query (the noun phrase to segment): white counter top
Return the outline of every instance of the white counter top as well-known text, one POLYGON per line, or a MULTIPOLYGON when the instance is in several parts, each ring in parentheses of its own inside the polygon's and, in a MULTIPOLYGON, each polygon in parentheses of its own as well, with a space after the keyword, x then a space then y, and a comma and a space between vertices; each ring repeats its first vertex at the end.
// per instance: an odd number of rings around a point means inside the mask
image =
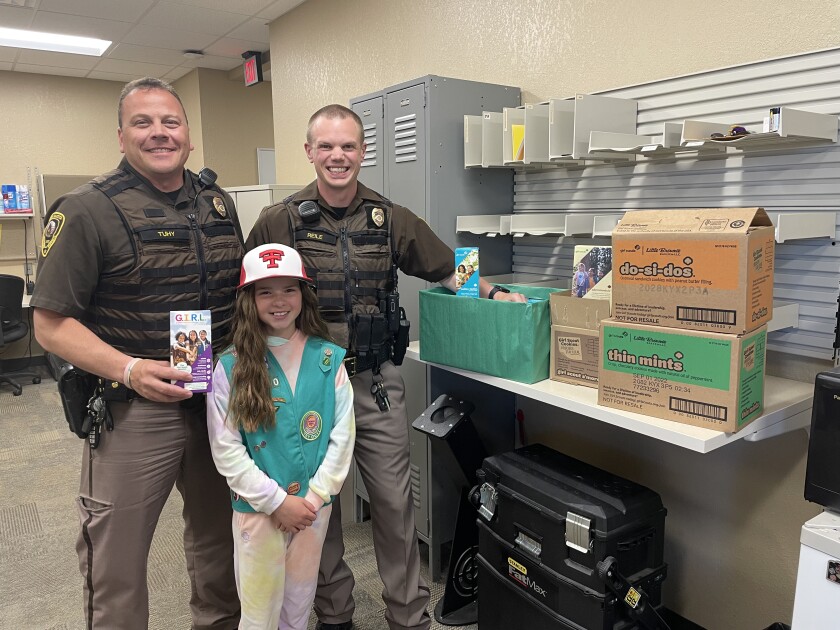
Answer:
POLYGON ((737 440, 755 441, 809 426, 813 397, 813 384, 768 376, 765 382, 765 407, 763 415, 736 433, 726 433, 597 405, 597 389, 567 384, 547 379, 530 385, 493 376, 420 360, 420 341, 410 343, 405 357, 535 400, 666 442, 701 453, 706 453, 737 440))

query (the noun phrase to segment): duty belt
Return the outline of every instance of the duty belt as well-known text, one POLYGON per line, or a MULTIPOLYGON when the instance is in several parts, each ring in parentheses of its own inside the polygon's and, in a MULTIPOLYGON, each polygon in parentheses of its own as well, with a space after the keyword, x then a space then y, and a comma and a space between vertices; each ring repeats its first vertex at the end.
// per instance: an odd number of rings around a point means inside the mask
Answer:
POLYGON ((355 355, 346 357, 343 361, 349 377, 351 378, 357 374, 373 368, 376 365, 380 365, 391 359, 391 348, 390 344, 385 344, 376 352, 366 353, 364 357, 355 355))

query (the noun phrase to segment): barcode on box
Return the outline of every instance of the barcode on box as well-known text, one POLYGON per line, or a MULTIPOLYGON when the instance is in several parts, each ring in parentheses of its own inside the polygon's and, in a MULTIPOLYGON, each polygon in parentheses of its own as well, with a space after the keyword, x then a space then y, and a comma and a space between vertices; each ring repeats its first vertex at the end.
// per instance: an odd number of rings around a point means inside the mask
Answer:
POLYGON ((719 324, 736 325, 736 312, 731 310, 712 309, 677 306, 677 320, 719 324))
POLYGON ((726 407, 684 399, 674 397, 670 397, 670 410, 685 413, 692 415, 719 420, 723 422, 727 421, 727 409, 726 407))

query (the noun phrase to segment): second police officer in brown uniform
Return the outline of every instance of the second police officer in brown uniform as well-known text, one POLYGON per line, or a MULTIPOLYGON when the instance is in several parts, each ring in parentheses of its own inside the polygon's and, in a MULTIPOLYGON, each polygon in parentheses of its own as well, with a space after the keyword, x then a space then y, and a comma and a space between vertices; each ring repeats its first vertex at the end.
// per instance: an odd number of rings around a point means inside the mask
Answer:
MULTIPOLYGON (((421 577, 410 485, 409 444, 403 381, 391 358, 395 345, 401 346, 399 312, 393 312, 397 270, 456 290, 454 254, 412 211, 391 202, 356 181, 365 151, 362 124, 356 113, 340 105, 329 105, 310 117, 305 150, 318 178, 301 191, 262 212, 246 242, 249 249, 270 241, 292 245, 301 253, 308 275, 316 281, 320 311, 336 341, 350 350, 346 364, 353 385, 357 432, 355 450, 356 462, 369 495, 375 553, 384 589, 385 617, 390 629, 428 628, 431 622, 426 609, 430 590, 421 577)), ((321 630, 350 630, 354 608, 352 573, 343 559, 340 504, 336 498, 323 551, 315 604, 321 630)), ((512 301, 526 301, 522 295, 502 292, 481 280, 480 296, 512 301)))
POLYGON ((212 310, 212 338, 218 352, 226 346, 243 250, 231 198, 210 181, 183 169, 192 148, 184 106, 172 88, 161 80, 145 78, 127 84, 120 97, 118 138, 125 158, 116 169, 62 197, 54 204, 43 236, 36 289, 33 298, 35 334, 44 349, 103 379, 110 431, 97 428, 85 445, 78 505, 81 527, 77 547, 84 588, 84 608, 88 628, 146 629, 148 622, 147 558, 159 515, 175 484, 183 498, 184 546, 192 590, 190 601, 193 628, 230 630, 238 624, 239 612, 232 562, 231 509, 226 481, 216 472, 208 442, 203 396, 169 383, 186 377, 169 365, 171 310, 212 310))

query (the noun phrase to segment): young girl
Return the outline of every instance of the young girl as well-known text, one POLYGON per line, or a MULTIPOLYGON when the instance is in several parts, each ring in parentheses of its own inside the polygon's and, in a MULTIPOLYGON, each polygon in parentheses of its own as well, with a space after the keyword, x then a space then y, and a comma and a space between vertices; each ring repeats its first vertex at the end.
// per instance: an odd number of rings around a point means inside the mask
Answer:
POLYGON ((342 361, 346 350, 326 340, 329 336, 298 253, 292 248, 274 243, 252 249, 243 259, 233 327, 233 346, 222 353, 213 374, 213 393, 208 395, 208 431, 215 464, 232 489, 234 557, 237 586, 242 606, 240 628, 281 629, 306 629, 315 592, 321 552, 331 511, 331 499, 339 493, 349 469, 355 437, 352 387, 342 361))

